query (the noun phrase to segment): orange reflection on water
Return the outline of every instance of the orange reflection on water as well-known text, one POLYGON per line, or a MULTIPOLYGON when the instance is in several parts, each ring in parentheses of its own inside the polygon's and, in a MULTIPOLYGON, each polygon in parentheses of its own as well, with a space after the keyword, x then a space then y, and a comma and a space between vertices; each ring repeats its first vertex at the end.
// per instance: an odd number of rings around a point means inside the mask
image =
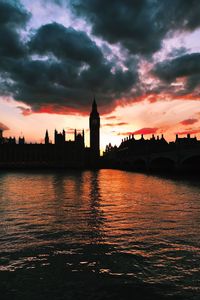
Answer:
MULTIPOLYGON (((190 231, 190 239, 194 240, 197 236, 197 229, 199 225, 199 187, 188 185, 182 182, 148 175, 112 170, 95 171, 60 173, 8 173, 0 177, 0 191, 2 196, 0 204, 4 230, 9 235, 19 234, 29 232, 29 236, 36 240, 42 236, 45 241, 45 234, 52 232, 55 241, 70 235, 70 240, 82 239, 89 242, 100 242, 119 245, 126 251, 138 251, 138 247, 135 247, 136 242, 145 243, 150 240, 152 245, 163 241, 178 239, 184 239, 190 231), (192 195, 191 199, 188 195, 192 195)), ((178 247, 174 241, 171 246, 178 247)))
POLYGON ((198 290, 198 279, 200 244, 199 236, 200 226, 200 217, 199 184, 178 180, 172 180, 154 176, 114 170, 82 171, 34 173, 0 173, 0 251, 4 260, 0 265, 0 270, 37 269, 43 273, 52 272, 52 265, 56 269, 67 270, 67 275, 77 272, 81 274, 99 274, 107 276, 125 278, 138 278, 141 282, 160 283, 176 283, 178 288, 198 290))

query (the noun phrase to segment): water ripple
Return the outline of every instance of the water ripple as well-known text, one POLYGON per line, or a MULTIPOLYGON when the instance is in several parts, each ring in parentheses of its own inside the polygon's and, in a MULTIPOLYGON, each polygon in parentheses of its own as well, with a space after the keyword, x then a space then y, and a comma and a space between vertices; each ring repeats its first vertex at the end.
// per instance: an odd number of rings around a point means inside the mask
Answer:
POLYGON ((197 300, 200 292, 200 270, 199 266, 200 256, 200 189, 198 184, 183 180, 173 180, 157 177, 114 170, 101 170, 96 172, 46 173, 0 173, 0 289, 5 295, 5 299, 11 299, 16 292, 19 299, 27 299, 29 294, 35 297, 34 285, 39 288, 43 287, 43 294, 36 299, 46 299, 51 291, 56 299, 65 299, 66 292, 68 299, 106 299, 106 292, 111 295, 109 299, 128 299, 128 292, 137 294, 139 299, 167 299, 173 297, 181 297, 178 299, 197 300))

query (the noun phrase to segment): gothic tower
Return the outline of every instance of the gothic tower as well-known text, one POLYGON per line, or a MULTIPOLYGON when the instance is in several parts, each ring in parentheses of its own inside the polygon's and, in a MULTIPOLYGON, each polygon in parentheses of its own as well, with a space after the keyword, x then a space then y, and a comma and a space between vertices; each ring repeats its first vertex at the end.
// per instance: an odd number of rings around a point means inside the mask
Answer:
POLYGON ((89 122, 90 130, 90 146, 91 156, 92 160, 95 160, 99 158, 100 152, 100 119, 99 114, 97 110, 97 105, 95 99, 96 98, 94 98, 92 106, 92 110, 90 114, 89 122))
POLYGON ((48 130, 46 130, 45 139, 45 144, 49 144, 49 139, 48 130))

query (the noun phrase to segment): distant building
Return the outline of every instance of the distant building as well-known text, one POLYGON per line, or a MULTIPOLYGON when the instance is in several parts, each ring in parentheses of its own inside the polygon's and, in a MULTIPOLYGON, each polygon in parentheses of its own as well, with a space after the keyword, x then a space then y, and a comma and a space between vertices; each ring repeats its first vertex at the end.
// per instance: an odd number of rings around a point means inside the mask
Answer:
POLYGON ((187 137, 184 137, 180 138, 177 133, 176 135, 176 139, 175 141, 176 145, 180 145, 182 147, 190 147, 195 145, 198 144, 198 141, 196 137, 194 137, 192 138, 190 134, 187 134, 187 137))
POLYGON ((48 130, 46 130, 45 139, 45 145, 48 145, 49 143, 49 137, 48 130))
POLYGON ((59 133, 55 128, 54 135, 54 143, 50 142, 48 129, 46 130, 43 143, 38 144, 26 143, 24 136, 19 138, 17 143, 15 137, 4 137, 2 128, 0 131, 0 168, 6 167, 15 168, 26 168, 30 167, 41 168, 97 168, 101 165, 106 167, 113 166, 115 167, 131 165, 141 169, 141 165, 151 168, 154 164, 157 168, 163 164, 168 167, 173 164, 175 167, 187 166, 188 170, 193 163, 193 169, 200 164, 200 141, 195 137, 191 137, 190 134, 181 138, 177 135, 174 142, 167 142, 163 135, 155 137, 154 135, 149 139, 145 139, 142 134, 140 139, 135 139, 134 134, 122 139, 120 146, 113 146, 109 143, 104 152, 103 156, 100 160, 100 119, 95 98, 94 98, 91 111, 89 118, 90 140, 90 147, 85 147, 85 134, 84 130, 80 131, 74 129, 74 140, 67 139, 67 135, 64 129, 59 133))
POLYGON ((119 147, 115 146, 113 147, 111 144, 107 145, 105 151, 103 155, 103 165, 107 167, 121 168, 134 170, 145 171, 159 170, 182 171, 192 172, 194 171, 198 173, 200 170, 200 141, 195 137, 192 138, 188 133, 187 137, 179 138, 177 134, 174 142, 167 142, 163 135, 155 137, 154 135, 149 139, 144 139, 143 134, 141 138, 136 140, 133 134, 123 139, 119 147))
POLYGON ((141 138, 136 140, 133 134, 125 138, 123 138, 119 147, 114 146, 114 147, 110 144, 107 145, 104 154, 104 156, 111 155, 117 155, 116 153, 120 154, 125 151, 129 154, 133 154, 133 155, 153 153, 162 152, 167 152, 176 149, 178 146, 184 148, 189 148, 197 146, 199 147, 200 143, 200 141, 198 141, 196 137, 191 138, 190 134, 187 134, 187 137, 180 138, 176 133, 176 138, 174 142, 170 142, 168 143, 165 139, 163 134, 162 133, 161 137, 152 135, 153 136, 149 139, 144 139, 144 135, 141 135, 141 138))
POLYGON ((25 138, 20 136, 16 144, 16 139, 12 137, 7 138, 2 136, 4 131, 0 130, 0 167, 24 168, 31 167, 44 167, 75 168, 94 167, 98 162, 100 150, 99 144, 100 134, 100 119, 95 99, 94 99, 90 116, 90 148, 85 148, 85 134, 84 130, 80 131, 74 130, 74 141, 66 140, 66 133, 64 129, 62 132, 54 131, 54 144, 50 143, 48 130, 45 131, 44 144, 39 144, 25 143, 25 138))

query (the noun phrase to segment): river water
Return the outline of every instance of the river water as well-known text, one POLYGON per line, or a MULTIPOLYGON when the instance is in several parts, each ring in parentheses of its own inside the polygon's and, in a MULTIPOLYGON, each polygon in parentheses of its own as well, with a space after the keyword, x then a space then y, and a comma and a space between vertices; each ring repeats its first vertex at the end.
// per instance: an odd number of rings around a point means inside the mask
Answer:
POLYGON ((0 172, 0 299, 121 299, 180 299, 195 300, 200 299, 200 186, 198 180, 174 179, 115 170, 98 170, 100 171, 42 172, 0 172))

